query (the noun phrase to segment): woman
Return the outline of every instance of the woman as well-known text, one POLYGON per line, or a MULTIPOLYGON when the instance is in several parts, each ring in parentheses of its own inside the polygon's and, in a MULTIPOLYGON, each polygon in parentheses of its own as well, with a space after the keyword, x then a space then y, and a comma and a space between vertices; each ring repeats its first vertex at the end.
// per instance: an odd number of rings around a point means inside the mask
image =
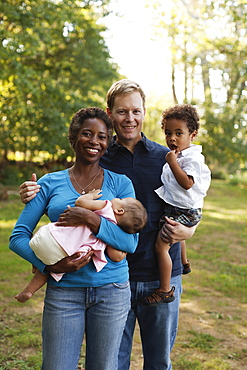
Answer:
POLYGON ((115 225, 91 211, 78 207, 73 207, 78 196, 93 189, 102 189, 103 199, 135 197, 132 182, 124 175, 119 175, 107 170, 103 170, 99 165, 99 161, 105 152, 112 137, 112 123, 108 115, 102 110, 98 108, 87 108, 79 110, 73 117, 69 130, 69 137, 70 143, 75 152, 75 164, 69 169, 45 175, 39 181, 40 191, 36 197, 26 205, 16 224, 10 239, 10 248, 22 257, 30 262, 43 272, 53 272, 57 273, 66 272, 58 283, 50 277, 47 286, 43 317, 43 357, 42 370, 60 370, 77 369, 83 337, 86 332, 86 370, 110 370, 117 369, 117 362, 118 352, 125 323, 130 306, 130 292, 128 280, 128 269, 126 258, 120 262, 113 262, 106 256, 108 263, 101 271, 97 272, 91 260, 92 251, 82 258, 77 254, 66 258, 52 266, 45 266, 34 254, 29 245, 32 233, 40 219, 46 213, 52 223, 58 221, 59 226, 81 225, 83 220, 89 226, 96 237, 101 238, 101 230, 107 228, 108 234, 107 240, 102 238, 104 242, 118 249, 128 253, 134 253, 138 239, 138 234, 128 234, 115 225))

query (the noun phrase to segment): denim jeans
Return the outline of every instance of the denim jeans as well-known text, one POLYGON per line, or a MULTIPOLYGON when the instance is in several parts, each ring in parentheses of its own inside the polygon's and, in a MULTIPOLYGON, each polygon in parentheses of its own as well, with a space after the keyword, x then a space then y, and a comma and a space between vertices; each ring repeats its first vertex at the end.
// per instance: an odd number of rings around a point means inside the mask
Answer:
POLYGON ((118 367, 119 370, 128 370, 130 366, 130 360, 133 336, 136 320, 138 320, 140 331, 144 361, 143 370, 171 370, 172 366, 170 358, 170 353, 173 347, 176 337, 178 326, 178 322, 180 298, 182 290, 181 274, 171 278, 171 286, 175 286, 175 301, 168 303, 163 303, 156 306, 149 306, 141 305, 137 300, 149 294, 159 287, 159 281, 147 282, 131 282, 131 288, 132 298, 131 300, 132 306, 128 316, 120 349, 118 367))
POLYGON ((113 370, 118 368, 118 354, 123 332, 130 306, 130 291, 129 282, 119 284, 108 284, 100 287, 92 288, 81 288, 47 287, 43 317, 43 326, 42 330, 43 342, 43 357, 42 370, 76 370, 78 366, 78 361, 80 357, 80 352, 84 334, 86 334, 86 370, 113 370))

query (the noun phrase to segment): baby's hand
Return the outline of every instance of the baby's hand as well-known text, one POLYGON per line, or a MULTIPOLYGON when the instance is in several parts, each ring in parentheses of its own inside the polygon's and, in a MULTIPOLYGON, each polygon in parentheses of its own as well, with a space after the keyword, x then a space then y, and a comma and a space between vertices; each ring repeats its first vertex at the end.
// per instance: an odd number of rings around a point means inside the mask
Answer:
POLYGON ((75 201, 75 206, 83 207, 87 208, 89 207, 85 206, 85 201, 88 201, 95 200, 101 197, 103 195, 101 194, 102 190, 100 189, 92 189, 94 190, 87 192, 89 193, 84 194, 77 198, 76 203, 75 201))
POLYGON ((88 192, 89 195, 90 193, 93 197, 93 199, 97 199, 101 197, 102 195, 102 190, 100 189, 94 189, 88 192))

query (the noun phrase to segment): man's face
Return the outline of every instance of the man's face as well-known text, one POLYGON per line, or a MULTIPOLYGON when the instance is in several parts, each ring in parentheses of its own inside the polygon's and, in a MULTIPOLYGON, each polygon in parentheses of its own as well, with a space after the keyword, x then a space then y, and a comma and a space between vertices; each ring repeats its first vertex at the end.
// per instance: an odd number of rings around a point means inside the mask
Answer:
POLYGON ((143 123, 145 115, 145 109, 143 105, 143 101, 139 92, 134 92, 129 94, 121 95, 115 97, 114 105, 111 111, 107 109, 108 114, 109 114, 113 121, 115 131, 117 135, 117 140, 119 144, 126 146, 134 146, 141 138, 142 123, 143 123))

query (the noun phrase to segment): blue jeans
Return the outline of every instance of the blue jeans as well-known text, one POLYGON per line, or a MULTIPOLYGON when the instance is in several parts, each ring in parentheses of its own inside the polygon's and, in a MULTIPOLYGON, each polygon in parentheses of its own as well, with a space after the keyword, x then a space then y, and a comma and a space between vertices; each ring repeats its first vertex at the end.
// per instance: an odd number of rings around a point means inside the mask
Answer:
POLYGON ((80 352, 84 334, 86 334, 86 370, 113 370, 118 368, 118 354, 123 332, 130 306, 130 291, 129 282, 119 284, 108 284, 100 287, 92 288, 81 288, 47 287, 43 317, 43 326, 42 330, 43 342, 43 357, 42 370, 76 370, 78 366, 78 361, 80 357, 80 352))
POLYGON ((142 297, 147 296, 159 287, 159 281, 147 282, 131 282, 132 306, 128 316, 120 349, 118 367, 119 370, 128 370, 130 366, 130 360, 134 330, 137 318, 140 327, 140 331, 144 360, 143 370, 171 370, 172 366, 170 358, 170 353, 173 347, 176 337, 178 326, 178 322, 180 298, 182 290, 181 274, 171 278, 171 286, 175 286, 175 301, 168 303, 163 303, 156 306, 148 306, 142 305, 137 301, 142 297))

